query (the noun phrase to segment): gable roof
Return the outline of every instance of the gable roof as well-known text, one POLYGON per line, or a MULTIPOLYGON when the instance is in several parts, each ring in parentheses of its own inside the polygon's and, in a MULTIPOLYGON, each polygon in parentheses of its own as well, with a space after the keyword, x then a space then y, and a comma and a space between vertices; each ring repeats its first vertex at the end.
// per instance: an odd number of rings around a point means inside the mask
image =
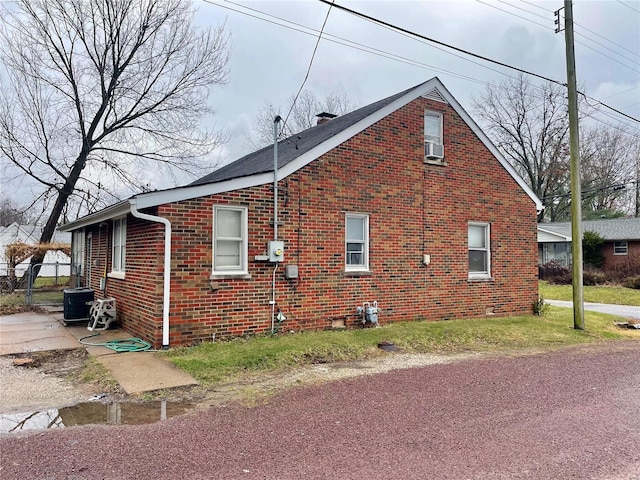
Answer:
MULTIPOLYGON (((540 200, 493 144, 486 135, 445 87, 438 78, 435 77, 423 83, 311 128, 278 142, 278 179, 285 178, 395 111, 421 96, 450 105, 533 201, 538 211, 543 208, 540 200)), ((139 209, 271 183, 274 179, 273 170, 274 159, 273 146, 268 146, 249 154, 185 186, 164 190, 140 194, 105 209, 62 226, 60 230, 69 231, 127 213, 133 204, 139 209)))
MULTIPOLYGON (((624 240, 640 240, 640 218, 618 218, 614 219, 606 219, 587 221, 582 221, 582 231, 591 231, 600 235, 603 239, 611 241, 624 240)), ((552 233, 561 237, 565 237, 567 241, 571 241, 571 222, 554 222, 552 223, 541 223, 538 225, 539 239, 540 242, 540 232, 552 233)))
MULTIPOLYGON (((310 128, 278 142, 278 169, 282 169, 298 158, 330 139, 349 129, 359 122, 420 86, 417 86, 351 112, 310 128)), ((261 173, 273 173, 274 159, 273 144, 251 153, 191 183, 190 186, 208 184, 261 173)))

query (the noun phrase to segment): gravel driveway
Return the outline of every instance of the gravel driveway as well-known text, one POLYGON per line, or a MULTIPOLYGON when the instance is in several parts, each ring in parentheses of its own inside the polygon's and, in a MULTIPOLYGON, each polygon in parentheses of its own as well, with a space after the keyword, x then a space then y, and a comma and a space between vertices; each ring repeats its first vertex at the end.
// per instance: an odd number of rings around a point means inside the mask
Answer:
POLYGON ((303 479, 636 479, 640 478, 640 343, 629 341, 524 356, 482 357, 361 377, 291 390, 271 399, 268 403, 249 408, 238 404, 218 405, 154 425, 80 427, 0 438, 1 459, 1 479, 303 479))

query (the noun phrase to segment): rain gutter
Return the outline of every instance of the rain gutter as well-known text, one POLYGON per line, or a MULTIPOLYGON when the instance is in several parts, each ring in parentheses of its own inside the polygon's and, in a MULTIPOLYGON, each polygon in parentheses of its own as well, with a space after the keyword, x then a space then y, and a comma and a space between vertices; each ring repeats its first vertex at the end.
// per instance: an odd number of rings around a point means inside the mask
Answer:
POLYGON ((170 277, 171 255, 171 239, 172 237, 171 224, 168 219, 161 217, 143 213, 137 210, 136 198, 129 200, 132 215, 137 218, 163 224, 165 228, 164 255, 164 277, 163 300, 163 316, 162 339, 162 349, 169 349, 169 322, 170 300, 170 277))

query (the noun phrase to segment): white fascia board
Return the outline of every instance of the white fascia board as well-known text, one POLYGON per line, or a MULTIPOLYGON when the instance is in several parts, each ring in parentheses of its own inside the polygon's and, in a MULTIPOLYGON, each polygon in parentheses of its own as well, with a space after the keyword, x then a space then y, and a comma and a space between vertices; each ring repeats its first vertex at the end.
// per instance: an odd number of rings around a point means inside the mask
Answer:
POLYGON ((138 209, 146 208, 216 194, 229 192, 241 189, 265 184, 273 182, 273 172, 268 172, 259 174, 218 182, 188 187, 184 187, 161 191, 142 194, 136 196, 135 198, 138 209))
POLYGON ((130 212, 130 205, 128 200, 117 203, 98 212, 86 216, 58 227, 59 231, 69 232, 104 221, 106 221, 126 214, 130 212))
POLYGON ((571 242, 572 238, 571 236, 567 236, 562 234, 545 229, 539 227, 537 228, 538 234, 538 243, 544 243, 567 242, 571 242))
POLYGON ((478 137, 481 141, 492 153, 512 177, 534 202, 538 211, 540 211, 544 208, 542 202, 534 192, 518 174, 512 166, 504 157, 501 153, 467 112, 457 101, 440 81, 436 78, 438 82, 438 89, 441 94, 449 103, 478 137))

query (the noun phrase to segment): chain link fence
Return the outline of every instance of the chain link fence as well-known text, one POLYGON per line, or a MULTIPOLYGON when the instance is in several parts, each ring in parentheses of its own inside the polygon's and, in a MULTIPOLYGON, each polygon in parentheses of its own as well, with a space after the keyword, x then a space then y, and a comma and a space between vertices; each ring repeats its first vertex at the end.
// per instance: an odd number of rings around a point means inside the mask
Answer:
POLYGON ((20 265, 16 267, 11 267, 5 263, 0 263, 0 304, 5 305, 62 305, 64 301, 64 289, 74 286, 70 284, 72 265, 68 263, 46 263, 35 265, 20 265), (33 274, 37 271, 37 276, 33 274))

